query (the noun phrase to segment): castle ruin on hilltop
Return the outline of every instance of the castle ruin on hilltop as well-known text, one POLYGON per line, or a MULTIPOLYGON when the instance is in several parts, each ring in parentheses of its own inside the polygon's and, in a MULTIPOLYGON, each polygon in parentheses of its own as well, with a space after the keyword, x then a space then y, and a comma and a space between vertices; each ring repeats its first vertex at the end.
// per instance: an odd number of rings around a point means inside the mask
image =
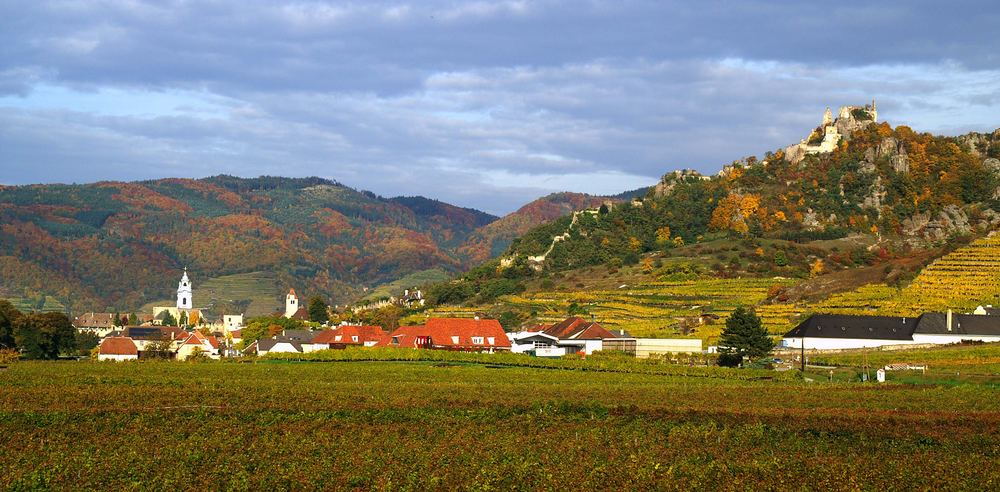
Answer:
POLYGON ((841 139, 849 139, 852 133, 873 123, 877 122, 877 110, 874 98, 870 105, 860 106, 842 106, 836 119, 832 118, 832 113, 829 107, 825 111, 821 125, 812 131, 808 138, 802 139, 799 143, 786 147, 784 151, 787 160, 793 164, 802 161, 806 155, 831 152, 836 149, 841 139))

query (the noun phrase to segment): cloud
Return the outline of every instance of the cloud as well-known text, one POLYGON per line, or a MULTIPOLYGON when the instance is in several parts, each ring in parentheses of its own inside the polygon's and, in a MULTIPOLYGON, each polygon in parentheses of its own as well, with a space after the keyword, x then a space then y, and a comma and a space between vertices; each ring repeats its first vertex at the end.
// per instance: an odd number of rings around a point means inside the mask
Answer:
POLYGON ((6 4, 0 11, 0 182, 16 183, 238 174, 322 175, 382 194, 422 194, 502 214, 544 193, 566 190, 605 193, 652 183, 668 170, 690 166, 710 173, 731 160, 772 150, 796 141, 817 124, 823 108, 878 99, 881 116, 930 132, 1000 127, 1000 39, 992 35, 1000 9, 985 1, 954 8, 931 2, 880 4, 846 1, 826 9, 783 2, 565 2, 561 1, 273 2, 263 0, 196 2, 119 1, 6 4))

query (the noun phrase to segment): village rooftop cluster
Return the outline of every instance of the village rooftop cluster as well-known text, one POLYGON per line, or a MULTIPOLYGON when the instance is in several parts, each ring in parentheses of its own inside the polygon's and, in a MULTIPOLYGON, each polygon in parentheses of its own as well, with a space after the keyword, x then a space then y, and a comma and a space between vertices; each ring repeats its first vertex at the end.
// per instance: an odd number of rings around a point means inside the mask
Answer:
MULTIPOLYGON (((176 305, 154 307, 151 313, 136 318, 137 325, 118 328, 115 315, 107 313, 89 313, 73 319, 77 330, 94 332, 102 337, 97 356, 99 360, 130 360, 142 358, 169 358, 259 356, 275 353, 301 353, 351 347, 385 347, 494 353, 509 352, 544 357, 559 357, 571 354, 589 355, 599 351, 617 351, 637 357, 665 354, 715 352, 717 347, 703 347, 700 339, 680 338, 670 339, 636 338, 626 332, 606 330, 600 323, 574 316, 548 326, 542 325, 533 330, 507 333, 496 319, 466 318, 429 318, 424 325, 399 327, 390 332, 379 326, 360 326, 344 323, 338 326, 323 326, 319 330, 289 329, 243 346, 244 315, 224 315, 211 322, 206 319, 202 310, 194 307, 192 284, 186 269, 178 285, 176 305), (168 318, 182 321, 180 325, 197 326, 200 330, 163 325, 168 318)), ((915 318, 814 314, 785 334, 778 350, 836 350, 911 345, 937 345, 967 342, 1000 342, 1000 311, 989 306, 979 308, 972 314, 927 313, 915 318)), ((283 317, 307 321, 308 315, 293 288, 286 295, 283 317)), ((405 297, 421 300, 416 292, 405 297)))

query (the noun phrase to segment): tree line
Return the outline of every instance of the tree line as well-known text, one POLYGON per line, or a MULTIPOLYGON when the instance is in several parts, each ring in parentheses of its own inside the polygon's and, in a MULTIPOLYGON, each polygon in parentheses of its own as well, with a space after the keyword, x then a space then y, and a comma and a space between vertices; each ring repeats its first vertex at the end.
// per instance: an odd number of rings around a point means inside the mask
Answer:
POLYGON ((98 336, 88 332, 78 332, 64 313, 44 312, 35 312, 23 313, 14 307, 9 301, 0 300, 0 351, 17 354, 22 358, 33 359, 55 359, 61 356, 76 356, 87 353, 98 344, 98 336))

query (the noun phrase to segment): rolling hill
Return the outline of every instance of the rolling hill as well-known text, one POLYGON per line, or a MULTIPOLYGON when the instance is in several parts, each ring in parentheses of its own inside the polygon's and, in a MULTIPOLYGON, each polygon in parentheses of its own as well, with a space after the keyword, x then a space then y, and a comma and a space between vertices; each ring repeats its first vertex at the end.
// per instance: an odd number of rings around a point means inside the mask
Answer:
MULTIPOLYGON (((203 179, 167 179, 139 182, 105 182, 82 185, 37 185, 0 188, 0 296, 36 300, 50 295, 74 311, 136 308, 147 302, 171 297, 181 268, 189 267, 197 287, 214 278, 243 274, 266 275, 283 290, 292 284, 307 293, 322 293, 340 301, 355 297, 362 288, 430 268, 461 269, 467 262, 455 250, 473 231, 496 220, 492 215, 420 197, 404 197, 387 199, 319 178, 298 179, 270 177, 252 179, 220 176, 203 179)), ((249 294, 244 301, 254 302, 259 297, 249 294)))
POLYGON ((0 295, 26 308, 74 311, 125 311, 172 298, 181 269, 187 266, 195 283, 196 302, 215 311, 265 313, 282 303, 285 289, 294 285, 302 295, 322 294, 335 304, 354 301, 366 294, 365 289, 388 283, 391 290, 401 278, 404 283, 434 281, 461 271, 502 251, 516 234, 576 209, 595 205, 603 199, 579 194, 556 194, 538 200, 503 218, 420 196, 385 198, 322 178, 304 178, 216 176, 202 179, 165 179, 137 182, 101 182, 92 184, 0 186, 0 295))
POLYGON ((589 315, 614 328, 633 330, 635 335, 714 337, 731 308, 742 303, 757 307, 772 333, 780 333, 802 315, 827 309, 848 310, 902 315, 949 308, 965 312, 977 305, 998 302, 989 256, 996 241, 983 239, 1000 227, 1000 130, 953 137, 919 133, 906 126, 893 127, 856 108, 844 119, 816 129, 806 142, 726 165, 717 175, 705 176, 693 171, 671 171, 640 200, 619 203, 596 212, 564 216, 524 232, 503 253, 455 279, 428 289, 433 314, 498 316, 525 326, 552 321, 570 313, 589 315), (844 138, 821 144, 820 136, 835 134, 838 128, 844 138))

